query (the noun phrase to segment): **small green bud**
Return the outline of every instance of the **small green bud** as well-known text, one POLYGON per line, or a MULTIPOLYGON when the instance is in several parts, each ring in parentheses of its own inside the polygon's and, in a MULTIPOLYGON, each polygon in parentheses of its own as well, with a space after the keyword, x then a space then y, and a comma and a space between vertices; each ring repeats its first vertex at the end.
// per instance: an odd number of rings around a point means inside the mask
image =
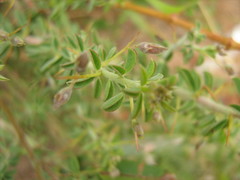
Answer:
POLYGON ((17 37, 13 37, 11 40, 12 47, 13 46, 20 47, 25 45, 25 41, 19 37, 15 36, 17 37))

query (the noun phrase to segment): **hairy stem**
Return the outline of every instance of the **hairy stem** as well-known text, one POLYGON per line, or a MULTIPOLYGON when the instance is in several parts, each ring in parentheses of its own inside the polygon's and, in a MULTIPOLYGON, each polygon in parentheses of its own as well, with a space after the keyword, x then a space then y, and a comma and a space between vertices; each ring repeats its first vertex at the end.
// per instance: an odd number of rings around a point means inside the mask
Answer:
MULTIPOLYGON (((238 118, 240 118, 240 112, 236 110, 235 109, 225 105, 219 103, 207 97, 201 96, 200 96, 195 99, 198 104, 202 106, 203 106, 209 110, 221 113, 232 115, 238 118)), ((174 92, 176 94, 182 98, 186 100, 187 99, 191 99, 195 96, 193 94, 185 89, 179 88, 180 87, 175 87, 174 92)))

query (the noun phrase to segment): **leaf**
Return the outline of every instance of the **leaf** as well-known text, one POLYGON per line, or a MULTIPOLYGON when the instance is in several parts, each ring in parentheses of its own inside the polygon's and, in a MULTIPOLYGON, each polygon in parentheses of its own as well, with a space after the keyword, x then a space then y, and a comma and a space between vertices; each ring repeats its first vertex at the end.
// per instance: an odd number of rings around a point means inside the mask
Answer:
POLYGON ((67 164, 69 169, 72 173, 77 173, 81 170, 80 169, 79 163, 76 157, 71 157, 67 160, 67 164))
POLYGON ((112 97, 103 103, 102 108, 106 111, 111 111, 109 112, 117 110, 121 105, 124 98, 124 94, 122 93, 120 93, 112 97))
POLYGON ((114 89, 112 81, 108 81, 106 87, 105 92, 106 92, 105 96, 104 100, 105 98, 105 101, 113 96, 114 92, 114 89))
POLYGON ((91 49, 90 51, 92 56, 93 62, 96 69, 99 70, 101 67, 101 62, 99 56, 95 51, 91 49))
POLYGON ((178 110, 184 112, 188 111, 193 108, 194 108, 195 104, 196 103, 192 100, 188 101, 187 101, 181 106, 182 107, 178 110))
POLYGON ((98 98, 101 94, 102 88, 102 84, 100 79, 97 79, 95 86, 94 95, 95 98, 98 98))
POLYGON ((76 82, 74 86, 74 87, 79 88, 81 88, 91 83, 94 79, 94 77, 92 77, 87 79, 83 79, 81 80, 76 82))
POLYGON ((72 38, 73 37, 68 36, 67 38, 70 43, 70 44, 73 48, 77 49, 77 46, 75 42, 72 38))
POLYGON ((196 72, 184 69, 181 69, 180 72, 180 76, 182 76, 182 77, 189 87, 194 91, 196 91, 200 89, 201 85, 200 77, 198 76, 196 72))
POLYGON ((161 104, 163 108, 171 112, 175 112, 177 110, 175 108, 170 105, 165 101, 162 101, 161 104))
POLYGON ((233 79, 233 80, 237 89, 237 90, 240 95, 240 78, 236 78, 238 77, 234 78, 233 79))
POLYGON ((58 57, 60 56, 56 57, 55 57, 51 59, 44 63, 40 69, 41 72, 45 72, 46 71, 51 67, 58 62, 62 60, 62 57, 58 57))
POLYGON ((149 78, 153 75, 156 69, 156 65, 155 61, 150 61, 150 62, 146 70, 147 76, 149 78))
POLYGON ((78 41, 78 45, 81 51, 83 52, 84 50, 84 46, 82 38, 78 35, 76 35, 77 41, 78 41))
POLYGON ((210 88, 214 87, 213 86, 213 77, 210 73, 205 71, 204 73, 204 77, 205 85, 209 87, 210 88))
POLYGON ((116 47, 112 47, 114 48, 111 48, 106 58, 107 59, 109 59, 113 57, 116 52, 117 48, 116 47))
POLYGON ((148 79, 148 77, 146 71, 142 66, 141 68, 141 72, 140 81, 142 86, 146 84, 148 79))
POLYGON ((1 75, 0 76, 0 81, 8 81, 9 79, 1 75))
POLYGON ((136 63, 136 56, 135 52, 131 49, 128 49, 128 53, 127 60, 125 65, 126 73, 131 71, 136 63))
POLYGON ((149 81, 156 81, 160 80, 164 77, 163 74, 159 73, 149 79, 149 81))
POLYGON ((142 106, 142 98, 143 100, 142 94, 140 94, 137 99, 133 110, 131 116, 132 119, 136 118, 136 117, 138 114, 142 106))
POLYGON ((227 127, 228 125, 228 121, 229 120, 225 119, 224 120, 216 122, 208 128, 207 129, 203 131, 203 133, 205 136, 209 135, 214 132, 214 131, 223 129, 227 127))
POLYGON ((197 64, 198 66, 203 64, 204 60, 204 56, 200 54, 197 60, 197 64))
POLYGON ((240 112, 240 105, 233 104, 229 105, 236 110, 240 112))
POLYGON ((127 88, 122 91, 127 95, 134 97, 137 97, 141 91, 139 88, 127 88))
POLYGON ((111 67, 116 71, 118 72, 116 73, 120 73, 118 74, 122 75, 126 73, 126 70, 125 69, 121 67, 116 65, 112 65, 111 67))

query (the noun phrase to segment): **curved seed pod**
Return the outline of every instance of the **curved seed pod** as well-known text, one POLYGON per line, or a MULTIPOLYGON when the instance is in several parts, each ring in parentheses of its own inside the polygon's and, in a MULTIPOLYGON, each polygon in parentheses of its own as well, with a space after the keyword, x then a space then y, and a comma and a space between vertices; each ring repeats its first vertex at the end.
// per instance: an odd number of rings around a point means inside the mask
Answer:
POLYGON ((60 90, 54 97, 53 104, 54 104, 54 108, 58 108, 69 101, 70 98, 72 93, 72 88, 74 87, 70 86, 68 87, 66 87, 60 90))
POLYGON ((155 43, 143 42, 141 43, 137 46, 142 52, 150 54, 158 54, 166 50, 167 50, 167 48, 158 44, 155 43))
POLYGON ((227 55, 225 50, 224 46, 222 46, 218 44, 216 47, 216 49, 219 55, 222 56, 226 56, 227 55))
POLYGON ((0 29, 0 41, 7 41, 8 39, 8 33, 0 29))
POLYGON ((25 41, 19 37, 15 36, 17 37, 13 37, 11 40, 12 47, 13 46, 20 47, 25 45, 25 41))
POLYGON ((226 71, 228 74, 229 75, 231 76, 235 74, 234 69, 229 65, 225 65, 225 67, 224 67, 226 71))
POLYGON ((89 61, 88 55, 87 51, 84 51, 84 52, 80 54, 80 55, 76 60, 76 70, 78 73, 82 73, 85 72, 87 66, 89 61))

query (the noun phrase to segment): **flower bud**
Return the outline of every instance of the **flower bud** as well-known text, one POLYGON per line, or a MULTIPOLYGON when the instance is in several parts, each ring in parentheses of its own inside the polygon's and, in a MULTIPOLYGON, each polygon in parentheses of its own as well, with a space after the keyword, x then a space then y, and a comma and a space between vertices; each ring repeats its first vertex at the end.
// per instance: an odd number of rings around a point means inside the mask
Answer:
POLYGON ((219 45, 217 45, 216 48, 217 51, 220 56, 226 56, 227 55, 225 50, 223 46, 219 45))
POLYGON ((19 37, 13 37, 11 40, 12 47, 13 46, 20 47, 25 45, 25 44, 24 40, 19 37))
POLYGON ((142 137, 144 135, 144 131, 142 127, 139 123, 135 122, 137 123, 134 123, 133 128, 134 132, 136 133, 137 137, 142 137))
POLYGON ((60 90, 54 97, 53 104, 54 104, 54 108, 58 108, 69 101, 70 98, 72 93, 72 86, 68 86, 70 87, 66 87, 60 90))
POLYGON ((88 54, 86 51, 80 54, 80 55, 76 60, 76 71, 79 73, 83 73, 85 71, 89 61, 88 54))
POLYGON ((150 54, 158 54, 162 52, 168 48, 165 48, 165 47, 155 43, 154 43, 143 42, 139 44, 138 47, 142 52, 150 54))
POLYGON ((228 75, 232 76, 232 75, 236 74, 235 73, 232 67, 228 65, 224 65, 226 66, 224 67, 226 72, 228 73, 228 75))
POLYGON ((8 39, 8 33, 0 29, 0 41, 7 41, 8 39))

